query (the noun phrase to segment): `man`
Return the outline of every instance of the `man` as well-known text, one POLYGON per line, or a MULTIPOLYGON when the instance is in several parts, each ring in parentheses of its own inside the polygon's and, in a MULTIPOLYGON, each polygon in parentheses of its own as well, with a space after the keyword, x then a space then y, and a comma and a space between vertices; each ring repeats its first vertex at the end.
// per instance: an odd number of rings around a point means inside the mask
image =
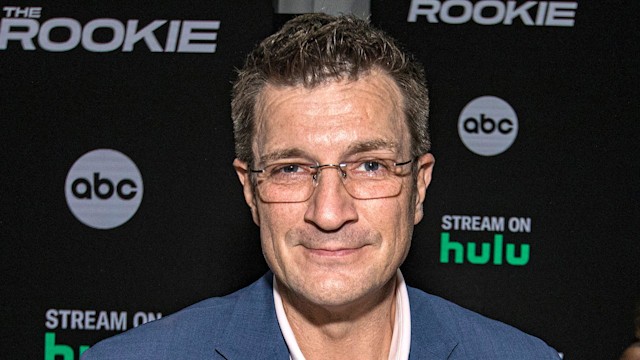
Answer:
POLYGON ((522 359, 558 359, 557 353, 543 342, 499 322, 493 321, 436 297, 406 286, 399 269, 409 250, 413 228, 423 217, 422 207, 434 162, 427 132, 428 101, 422 68, 394 44, 393 40, 364 21, 351 17, 316 15, 303 15, 288 22, 279 32, 264 40, 249 56, 234 86, 232 106, 237 156, 234 165, 255 223, 259 226, 263 253, 272 272, 248 287, 226 297, 210 299, 96 345, 86 353, 85 359, 405 359, 522 359))

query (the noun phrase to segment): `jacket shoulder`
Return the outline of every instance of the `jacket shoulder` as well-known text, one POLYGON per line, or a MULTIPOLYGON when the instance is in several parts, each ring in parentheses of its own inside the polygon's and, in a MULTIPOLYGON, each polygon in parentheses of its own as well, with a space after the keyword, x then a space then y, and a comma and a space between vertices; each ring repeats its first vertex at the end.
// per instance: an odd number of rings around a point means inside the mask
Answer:
POLYGON ((409 288, 412 325, 412 350, 415 343, 420 343, 421 339, 415 339, 414 334, 418 336, 439 336, 449 345, 450 359, 515 359, 528 360, 559 359, 558 353, 543 341, 502 322, 491 319, 455 304, 449 301, 414 288, 409 288))
POLYGON ((101 341, 90 348, 83 354, 82 359, 87 360, 98 359, 102 360, 119 359, 166 359, 187 358, 194 359, 205 358, 209 359, 215 356, 215 343, 224 337, 234 316, 243 316, 239 314, 251 308, 252 297, 261 296, 264 292, 262 279, 252 285, 226 296, 206 299, 160 319, 142 325, 101 341))

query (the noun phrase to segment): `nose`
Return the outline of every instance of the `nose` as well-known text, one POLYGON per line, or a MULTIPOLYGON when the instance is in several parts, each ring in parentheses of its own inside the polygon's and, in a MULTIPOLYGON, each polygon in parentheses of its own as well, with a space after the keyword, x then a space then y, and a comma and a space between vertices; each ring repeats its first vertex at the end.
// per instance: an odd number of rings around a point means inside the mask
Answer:
POLYGON ((318 169, 316 181, 316 187, 309 201, 309 205, 305 213, 305 221, 313 223, 319 228, 326 231, 334 231, 339 229, 347 223, 356 221, 359 217, 355 207, 354 199, 347 191, 343 182, 345 175, 338 166, 326 166, 318 169))

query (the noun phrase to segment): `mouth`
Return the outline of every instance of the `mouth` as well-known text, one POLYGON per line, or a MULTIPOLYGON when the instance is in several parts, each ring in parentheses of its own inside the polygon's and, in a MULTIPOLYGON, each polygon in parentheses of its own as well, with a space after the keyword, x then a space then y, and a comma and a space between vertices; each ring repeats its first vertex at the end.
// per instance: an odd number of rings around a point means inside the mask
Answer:
POLYGON ((356 247, 351 247, 347 248, 343 247, 325 247, 317 248, 305 247, 306 250, 310 255, 325 258, 338 258, 345 257, 359 253, 366 245, 356 247))
POLYGON ((331 234, 296 229, 289 231, 286 235, 286 241, 293 247, 297 247, 309 261, 335 265, 336 263, 345 262, 363 261, 372 254, 369 250, 376 248, 382 241, 380 234, 373 231, 348 229, 339 233, 331 233, 331 234))

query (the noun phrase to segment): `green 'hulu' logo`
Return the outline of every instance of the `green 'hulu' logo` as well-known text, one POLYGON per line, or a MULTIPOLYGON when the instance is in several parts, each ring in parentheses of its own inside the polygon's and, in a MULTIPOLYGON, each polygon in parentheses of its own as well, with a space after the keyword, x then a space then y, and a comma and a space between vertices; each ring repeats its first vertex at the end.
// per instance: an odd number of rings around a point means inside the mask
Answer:
MULTIPOLYGON (((469 263, 480 265, 488 264, 492 259, 492 264, 497 265, 503 265, 504 260, 508 264, 515 266, 524 266, 529 262, 530 256, 530 244, 520 244, 519 256, 516 255, 516 244, 507 243, 504 247, 503 234, 495 234, 493 244, 488 242, 482 242, 478 252, 478 244, 473 242, 466 243, 466 258, 469 263)), ((450 240, 450 234, 442 231, 441 236, 440 263, 450 263, 450 254, 453 254, 453 262, 457 264, 464 264, 465 252, 465 248, 462 243, 450 240)))
MULTIPOLYGON (((47 360, 53 360, 57 359, 68 360, 75 360, 75 355, 74 351, 72 347, 68 345, 56 343, 56 334, 52 332, 45 332, 44 359, 47 360)), ((84 352, 90 347, 86 345, 80 345, 78 352, 78 360, 84 352)))

